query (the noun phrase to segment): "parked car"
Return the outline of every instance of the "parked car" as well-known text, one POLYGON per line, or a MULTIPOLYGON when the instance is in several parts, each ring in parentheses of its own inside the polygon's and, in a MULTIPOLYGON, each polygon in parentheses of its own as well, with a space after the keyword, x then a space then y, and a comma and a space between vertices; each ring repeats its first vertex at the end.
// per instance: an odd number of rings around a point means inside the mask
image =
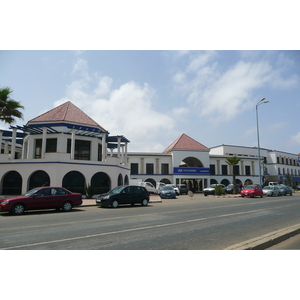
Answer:
POLYGON ((176 197, 176 193, 173 187, 171 186, 169 186, 165 185, 167 186, 163 187, 159 195, 160 195, 161 198, 171 198, 175 199, 176 197))
POLYGON ((221 184, 212 184, 208 187, 203 189, 204 196, 211 195, 215 195, 215 190, 216 186, 221 186, 224 192, 224 194, 226 193, 226 189, 225 185, 221 184))
POLYGON ((145 187, 147 191, 151 194, 151 193, 154 194, 158 194, 158 192, 156 188, 151 184, 153 183, 147 182, 139 182, 138 185, 141 186, 145 187))
POLYGON ((175 184, 166 184, 166 186, 170 186, 174 188, 173 189, 175 190, 176 195, 179 195, 180 194, 179 189, 175 184))
POLYGON ((186 185, 184 184, 178 184, 177 186, 179 190, 179 192, 182 196, 182 194, 186 194, 187 196, 188 192, 188 189, 186 185))
POLYGON ((285 190, 285 195, 290 194, 288 195, 292 196, 293 192, 291 187, 283 185, 282 186, 285 190))
MULTIPOLYGON (((234 188, 233 184, 229 184, 226 188, 226 193, 229 194, 233 194, 233 186, 234 188)), ((236 192, 239 193, 241 192, 241 189, 237 183, 236 185, 236 192)))
POLYGON ((158 195, 162 189, 166 184, 161 182, 157 182, 156 184, 156 188, 158 195))
POLYGON ((0 211, 8 211, 13 214, 20 215, 29 210, 50 209, 54 209, 58 210, 61 209, 64 211, 71 211, 74 206, 78 206, 82 204, 82 194, 78 193, 73 193, 66 189, 61 187, 38 187, 29 191, 25 194, 21 196, 17 196, 0 199, 0 211))
POLYGON ((276 186, 265 186, 263 189, 263 194, 267 196, 279 196, 280 192, 279 188, 276 186))
POLYGON ((263 193, 262 188, 258 185, 247 185, 241 192, 241 197, 253 197, 260 196, 261 198, 263 197, 263 193))
POLYGON ((149 193, 144 186, 138 186, 130 185, 128 186, 120 186, 116 187, 108 192, 104 194, 100 194, 96 200, 96 204, 102 207, 110 206, 116 209, 119 205, 128 204, 135 205, 133 204, 138 203, 143 206, 147 206, 150 200, 149 193))
POLYGON ((279 196, 285 196, 286 194, 286 189, 283 187, 285 186, 279 185, 275 187, 278 187, 279 192, 279 196))

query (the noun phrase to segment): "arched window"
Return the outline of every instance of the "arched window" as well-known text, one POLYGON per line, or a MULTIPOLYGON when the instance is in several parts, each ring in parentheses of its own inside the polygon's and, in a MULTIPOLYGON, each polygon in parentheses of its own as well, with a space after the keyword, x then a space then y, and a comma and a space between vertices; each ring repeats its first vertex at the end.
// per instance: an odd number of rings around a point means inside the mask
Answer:
POLYGON ((123 184, 123 178, 122 174, 119 174, 118 179, 118 186, 122 186, 123 184))
POLYGON ((183 159, 179 166, 180 167, 203 167, 203 165, 201 161, 197 158, 193 157, 188 157, 184 159, 183 159))
POLYGON ((50 186, 50 178, 48 174, 44 171, 40 170, 31 174, 31 175, 28 180, 29 180, 28 183, 29 190, 30 190, 36 187, 46 186, 50 186))
POLYGON ((16 171, 10 171, 3 177, 2 190, 2 195, 20 195, 22 192, 22 178, 20 174, 16 171))
POLYGON ((62 184, 63 187, 73 192, 77 192, 80 193, 85 194, 85 179, 82 173, 81 173, 77 171, 70 171, 64 176, 62 184))
POLYGON ((128 175, 125 175, 124 181, 124 185, 129 185, 129 180, 128 175))
POLYGON ((161 179, 160 182, 167 184, 171 184, 170 180, 165 178, 163 179, 161 179))
POLYGON ((94 174, 91 180, 91 186, 95 187, 95 194, 100 194, 108 192, 111 188, 111 182, 110 178, 106 173, 102 172, 99 172, 94 174))
POLYGON ((218 184, 217 180, 213 179, 210 179, 210 184, 218 184))
POLYGON ((221 182, 221 184, 225 184, 223 185, 228 186, 230 183, 231 182, 227 179, 223 179, 221 182))

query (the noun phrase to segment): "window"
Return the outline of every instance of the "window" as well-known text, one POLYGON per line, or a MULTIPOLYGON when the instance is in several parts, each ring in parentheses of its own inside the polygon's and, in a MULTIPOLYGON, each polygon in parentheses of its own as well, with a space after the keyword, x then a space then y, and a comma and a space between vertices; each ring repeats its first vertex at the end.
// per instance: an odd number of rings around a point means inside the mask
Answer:
MULTIPOLYGON (((75 141, 75 148, 74 159, 79 160, 90 160, 90 141, 76 140, 75 141)), ((67 148, 67 153, 71 153, 71 139, 68 139, 67 148)))
POLYGON ((57 152, 57 138, 52 138, 50 139, 46 139, 46 152, 48 153, 52 152, 53 154, 53 152, 57 152))
POLYGON ((161 174, 168 175, 169 173, 169 164, 161 164, 161 174))
POLYGON ((37 159, 41 158, 42 148, 42 139, 36 139, 35 142, 35 158, 37 159))
POLYGON ((228 165, 223 165, 221 166, 222 168, 222 175, 228 175, 228 165))
POLYGON ((210 173, 211 175, 215 175, 216 174, 215 171, 215 165, 210 165, 210 173))
POLYGON ((233 168, 234 174, 236 175, 240 175, 240 170, 238 165, 234 165, 233 168))
POLYGON ((152 163, 147 163, 146 166, 146 174, 154 174, 154 164, 152 163))
POLYGON ((138 171, 138 163, 131 163, 131 174, 139 174, 138 171))
POLYGON ((251 174, 251 170, 250 166, 245 166, 245 175, 250 176, 251 174))

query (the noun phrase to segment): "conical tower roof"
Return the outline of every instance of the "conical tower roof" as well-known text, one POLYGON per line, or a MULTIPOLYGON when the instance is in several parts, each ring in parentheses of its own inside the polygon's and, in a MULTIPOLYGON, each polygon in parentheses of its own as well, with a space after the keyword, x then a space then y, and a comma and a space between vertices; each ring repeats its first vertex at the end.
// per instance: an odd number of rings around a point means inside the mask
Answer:
POLYGON ((100 128, 101 130, 106 131, 105 129, 92 119, 86 114, 71 102, 69 101, 68 101, 57 107, 56 107, 49 111, 28 121, 27 125, 34 123, 63 122, 67 122, 100 128))
POLYGON ((183 134, 178 138, 168 147, 162 152, 165 153, 169 152, 173 150, 184 150, 203 151, 209 151, 209 148, 198 142, 187 135, 185 134, 183 134))

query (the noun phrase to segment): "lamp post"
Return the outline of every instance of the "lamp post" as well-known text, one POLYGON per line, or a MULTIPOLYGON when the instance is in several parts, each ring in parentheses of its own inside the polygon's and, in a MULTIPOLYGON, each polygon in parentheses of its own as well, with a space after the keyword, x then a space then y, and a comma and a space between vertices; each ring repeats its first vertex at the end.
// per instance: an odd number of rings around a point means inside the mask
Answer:
POLYGON ((257 127, 257 131, 258 147, 258 160, 259 176, 259 180, 260 186, 262 186, 261 169, 260 154, 260 150, 259 133, 258 116, 258 106, 265 103, 267 103, 270 101, 265 101, 265 98, 262 98, 256 105, 256 115, 257 127))

